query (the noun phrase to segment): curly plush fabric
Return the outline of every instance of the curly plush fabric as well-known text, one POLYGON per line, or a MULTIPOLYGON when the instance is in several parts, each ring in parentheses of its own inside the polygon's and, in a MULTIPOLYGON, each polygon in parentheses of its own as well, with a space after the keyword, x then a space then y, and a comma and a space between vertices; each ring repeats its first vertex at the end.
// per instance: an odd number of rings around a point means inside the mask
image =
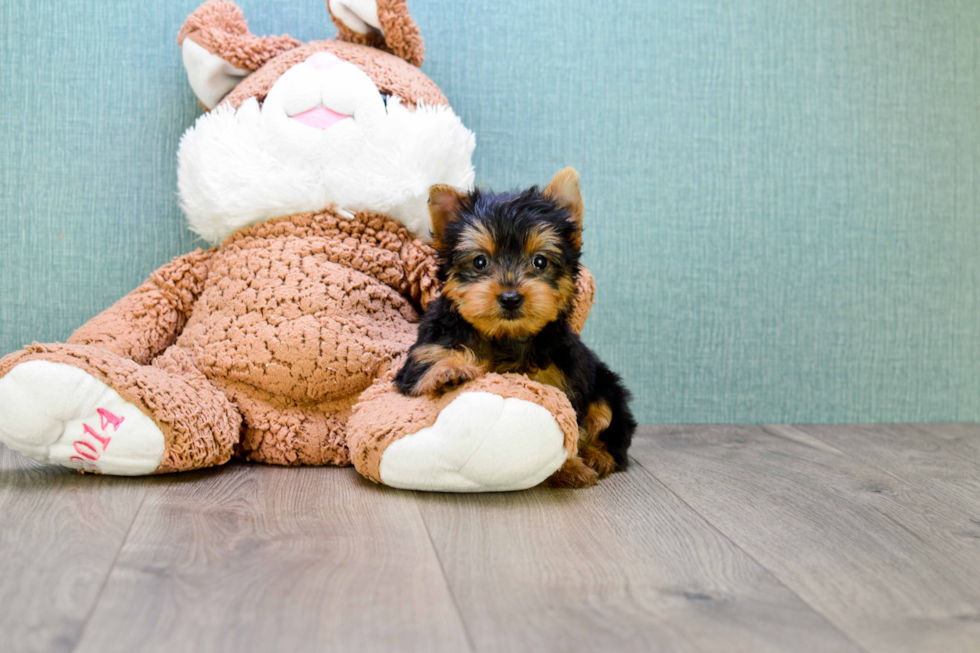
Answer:
POLYGON ((242 70, 257 71, 245 78, 222 101, 236 108, 251 96, 262 102, 275 81, 287 70, 319 51, 329 52, 361 68, 372 80, 382 93, 398 96, 411 111, 419 101, 431 105, 448 105, 448 101, 436 85, 418 69, 422 62, 424 51, 423 40, 403 0, 379 0, 378 15, 386 37, 374 34, 358 35, 334 17, 339 29, 338 40, 312 41, 305 44, 287 35, 258 37, 250 33, 241 9, 228 0, 208 0, 188 17, 177 35, 178 44, 189 38, 209 52, 242 70))
POLYGON ((145 283, 81 327, 70 338, 68 343, 95 346, 145 365, 175 342, 177 334, 183 330, 194 304, 202 292, 210 270, 210 261, 215 250, 204 251, 198 250, 177 258, 153 273, 145 283))
MULTIPOLYGON (((563 430, 566 450, 575 452, 577 437, 575 414, 561 391, 515 375, 489 375, 439 398, 407 398, 396 391, 390 382, 415 338, 419 312, 439 294, 434 250, 387 216, 362 212, 349 216, 330 210, 278 218, 234 233, 217 249, 191 252, 158 269, 145 283, 76 331, 66 344, 34 345, 0 360, 0 378, 19 364, 36 359, 71 365, 104 382, 155 422, 165 438, 165 454, 157 472, 181 471, 222 464, 234 455, 278 465, 355 465, 361 473, 378 482, 381 455, 390 444, 433 423, 443 408, 462 392, 478 391, 529 401, 548 409, 563 430)), ((575 313, 584 319, 593 298, 591 274, 583 272, 575 313)))
POLYGON ((334 15, 327 0, 328 9, 332 20, 338 29, 338 39, 345 41, 383 50, 398 56, 416 67, 420 67, 424 60, 424 43, 416 23, 411 17, 405 0, 378 0, 377 5, 378 17, 383 33, 371 32, 367 34, 360 34, 352 30, 334 15))
POLYGON ((185 38, 189 38, 210 52, 217 55, 237 68, 254 71, 260 68, 267 62, 278 55, 299 46, 301 42, 287 35, 258 37, 249 32, 245 18, 240 8, 226 0, 210 0, 203 4, 186 19, 178 35, 177 43, 182 44, 185 38))
MULTIPOLYGON (((408 398, 397 393, 390 382, 416 336, 419 314, 438 294, 434 250, 390 216, 331 208, 273 218, 233 233, 218 248, 183 255, 154 272, 146 282, 76 331, 66 344, 33 345, 0 360, 0 382, 6 383, 0 409, 14 426, 0 435, 28 456, 72 467, 71 446, 92 448, 65 426, 77 421, 84 435, 89 420, 111 414, 114 432, 125 418, 128 424, 111 438, 131 446, 107 450, 109 438, 101 439, 100 458, 84 469, 109 473, 162 473, 221 465, 233 456, 280 465, 354 465, 369 478, 379 482, 382 457, 397 487, 429 487, 446 490, 513 489, 540 481, 577 448, 575 413, 561 391, 514 375, 489 375, 441 397, 408 398), (463 399, 441 414, 462 414, 461 429, 481 428, 487 421, 471 414, 481 403, 503 402, 515 422, 497 421, 504 434, 535 437, 539 446, 521 449, 523 442, 497 438, 498 452, 483 461, 484 480, 459 486, 454 476, 433 485, 428 453, 411 447, 427 437, 405 438, 431 426, 454 397, 463 399), (390 444, 399 443, 393 455, 383 456, 390 444), (529 473, 516 462, 536 464, 529 473)), ((218 103, 237 108, 249 97, 261 102, 283 73, 318 52, 330 52, 362 69, 381 93, 396 96, 412 111, 420 104, 449 106, 438 87, 418 69, 425 49, 404 0, 377 0, 377 22, 384 36, 359 37, 342 24, 339 40, 302 44, 288 36, 258 37, 250 33, 240 10, 227 0, 209 0, 188 18, 178 36, 182 51, 192 88, 212 106, 218 103)), ((384 209, 399 218, 397 177, 411 174, 410 164, 378 176, 369 191, 385 198, 384 209)), ((471 172, 472 137, 437 148, 428 139, 423 153, 444 163, 463 157, 471 172)), ((572 323, 580 329, 593 299, 592 278, 584 271, 572 323)), ((430 172, 419 182, 427 189, 442 173, 430 172)), ((330 164, 351 167, 350 157, 333 157, 330 164)), ((441 110, 417 110, 413 117, 421 120, 441 110)), ((445 434, 450 449, 457 431, 451 427, 445 434)), ((479 459, 462 450, 466 462, 479 459)), ((228 192, 211 184, 210 193, 228 192)), ((412 137, 399 131, 391 139, 412 137)))
POLYGON ((577 333, 581 333, 594 302, 595 288, 594 279, 591 273, 585 268, 581 268, 577 282, 577 293, 572 313, 569 320, 570 327, 577 333))
POLYGON ((443 409, 463 392, 488 392, 502 397, 526 400, 544 407, 553 415, 563 432, 565 449, 573 456, 577 451, 578 429, 575 413, 565 394, 556 388, 531 381, 526 376, 511 374, 490 374, 466 384, 438 397, 410 397, 400 394, 394 387, 392 373, 377 381, 363 393, 355 410, 347 425, 347 440, 351 453, 351 461, 359 473, 376 482, 381 483, 380 466, 382 455, 391 444, 434 423, 443 409))
POLYGON ((164 435, 165 449, 163 460, 155 473, 190 470, 223 464, 230 459, 240 438, 241 416, 232 403, 197 369, 186 353, 173 346, 154 360, 152 365, 142 365, 100 347, 74 344, 31 345, 0 360, 0 378, 20 363, 37 360, 66 364, 80 369, 111 387, 126 401, 136 406, 154 421, 164 435))
POLYGON ((329 210, 276 219, 235 233, 216 250, 198 251, 179 258, 154 273, 147 282, 79 329, 66 344, 38 345, 3 359, 0 377, 22 361, 40 359, 72 365, 98 378, 155 420, 167 440, 162 472, 222 464, 235 453, 252 460, 285 465, 349 464, 345 426, 358 395, 414 343, 418 312, 438 292, 433 249, 386 216, 361 212, 349 218, 329 210))
POLYGON ((416 67, 395 56, 379 50, 358 44, 341 41, 326 40, 310 42, 280 55, 270 61, 257 72, 248 76, 221 101, 237 108, 248 98, 255 97, 262 103, 273 85, 286 70, 304 61, 316 52, 329 52, 344 60, 354 64, 364 71, 382 93, 399 96, 410 111, 420 102, 430 105, 449 105, 448 101, 436 85, 416 67))

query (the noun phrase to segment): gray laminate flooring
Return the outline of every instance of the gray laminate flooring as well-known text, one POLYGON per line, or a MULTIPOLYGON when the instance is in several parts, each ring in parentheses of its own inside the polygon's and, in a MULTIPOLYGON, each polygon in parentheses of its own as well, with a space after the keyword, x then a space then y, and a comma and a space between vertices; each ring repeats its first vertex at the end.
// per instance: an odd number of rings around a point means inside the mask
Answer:
POLYGON ((195 473, 133 479, 86 476, 32 462, 0 446, 0 651, 620 651, 903 651, 980 652, 980 427, 974 424, 847 426, 642 426, 632 450, 633 466, 588 490, 451 495, 408 492, 375 486, 349 469, 272 467, 237 463, 195 473))

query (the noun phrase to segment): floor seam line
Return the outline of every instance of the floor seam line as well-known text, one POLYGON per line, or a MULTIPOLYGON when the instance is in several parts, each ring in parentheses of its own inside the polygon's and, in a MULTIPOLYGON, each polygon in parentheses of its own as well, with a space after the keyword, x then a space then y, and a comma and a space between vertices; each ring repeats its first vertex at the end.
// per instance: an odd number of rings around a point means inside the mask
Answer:
POLYGON ((761 569, 771 576, 776 583, 798 599, 808 608, 818 615, 831 627, 860 650, 871 653, 869 649, 852 638, 850 633, 844 630, 824 613, 816 608, 783 581, 775 572, 764 565, 735 540, 724 532, 707 517, 697 510, 665 482, 633 456, 630 456, 631 460, 699 517, 713 530, 746 556, 761 569))
POLYGON ((755 425, 769 436, 776 438, 802 446, 820 451, 821 449, 810 444, 801 442, 785 435, 779 432, 772 427, 777 426, 788 426, 799 431, 804 434, 811 437, 832 451, 824 451, 824 453, 831 453, 842 456, 846 458, 854 458, 846 452, 826 442, 822 439, 813 435, 802 428, 795 425, 763 424, 755 425))
POLYGON ((111 576, 115 568, 122 551, 127 543, 135 523, 138 518, 150 489, 149 487, 145 487, 143 495, 123 538, 118 549, 115 554, 93 602, 91 607, 86 615, 78 635, 71 649, 72 653, 77 649, 82 640, 111 576))
POLYGON ((468 646, 473 653, 477 651, 467 624, 465 619, 460 609, 459 604, 445 570, 443 563, 433 539, 427 523, 422 512, 421 507, 418 502, 418 491, 414 491, 415 505, 429 541, 433 553, 438 563, 446 588, 450 595, 455 610, 467 641, 468 646))

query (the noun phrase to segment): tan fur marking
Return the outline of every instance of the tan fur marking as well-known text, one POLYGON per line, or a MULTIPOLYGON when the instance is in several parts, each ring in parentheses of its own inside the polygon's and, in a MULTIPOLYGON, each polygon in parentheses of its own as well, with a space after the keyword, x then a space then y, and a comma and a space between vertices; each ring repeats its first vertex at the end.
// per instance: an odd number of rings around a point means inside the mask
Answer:
POLYGON ((558 291, 542 280, 534 279, 521 281, 515 288, 525 297, 522 317, 518 319, 501 319, 496 298, 506 287, 494 279, 485 279, 472 284, 462 284, 452 276, 443 287, 443 294, 453 301, 462 317, 486 337, 495 338, 503 336, 520 337, 536 334, 546 325, 557 318, 560 312, 570 306, 575 294, 575 286, 569 278, 560 279, 558 291))
POLYGON ((452 300, 458 307, 463 291, 463 286, 456 277, 451 275, 447 279, 443 285, 441 292, 442 294, 452 300))
POLYGON ((530 256, 540 252, 547 252, 556 253, 560 252, 558 236, 551 227, 534 226, 525 241, 524 249, 526 254, 530 256))
POLYGON ((551 198, 569 211, 571 219, 577 228, 576 232, 572 239, 573 246, 577 249, 581 249, 581 233, 583 225, 584 205, 579 186, 578 174, 574 169, 569 167, 558 172, 542 193, 551 198))
POLYGON ((611 454, 608 453, 605 443, 598 440, 593 443, 580 449, 580 455, 586 465, 596 471, 600 478, 604 478, 616 470, 616 464, 611 454))
POLYGON ((436 345, 427 345, 414 350, 411 357, 416 361, 423 363, 431 363, 431 366, 419 380, 411 391, 414 396, 420 396, 424 394, 435 394, 444 390, 448 386, 457 385, 468 380, 472 380, 484 375, 486 371, 484 366, 472 351, 466 348, 459 350, 452 350, 436 345))
POLYGON ((446 185, 435 185, 429 188, 428 208, 432 225, 433 245, 441 250, 445 247, 444 238, 446 227, 459 217, 461 206, 466 194, 453 187, 446 185))
POLYGON ((465 227, 460 240, 460 248, 464 250, 473 250, 485 252, 492 256, 495 252, 495 242, 485 225, 481 224, 476 224, 465 227))
POLYGON ((579 446, 580 455, 587 466, 595 470, 601 479, 616 470, 616 464, 612 456, 608 453, 605 443, 597 437, 608 428, 612 418, 612 411, 605 400, 600 400, 590 404, 588 412, 580 425, 579 446))
POLYGON ((561 291, 557 291, 545 281, 538 279, 529 279, 518 284, 517 289, 525 298, 524 309, 524 318, 519 321, 520 335, 528 335, 536 333, 549 323, 557 318, 563 307, 561 291))
POLYGON ((607 429, 611 423, 612 415, 612 411, 605 400, 599 400, 591 404, 582 425, 582 430, 585 437, 584 442, 580 438, 580 443, 585 444, 593 442, 599 434, 607 429))
POLYGON ((566 460, 562 467, 551 476, 546 482, 553 488, 584 488, 596 485, 600 475, 585 463, 579 456, 573 456, 566 460))
POLYGON ((440 345, 433 345, 424 345, 412 350, 411 357, 415 362, 426 364, 433 364, 448 356, 448 350, 444 347, 440 345))
POLYGON ((484 279, 472 284, 461 284, 454 278, 450 278, 444 286, 443 293, 453 301, 457 309, 467 322, 474 326, 480 332, 489 337, 496 337, 506 332, 501 329, 503 321, 499 319, 497 297, 502 290, 501 285, 494 279, 484 279))
POLYGON ((560 310, 570 309, 577 293, 577 287, 570 277, 562 277, 558 282, 557 300, 560 310))
POLYGON ((556 365, 552 364, 546 368, 540 370, 536 370, 526 375, 531 379, 540 383, 558 388, 564 392, 567 392, 567 378, 556 365))

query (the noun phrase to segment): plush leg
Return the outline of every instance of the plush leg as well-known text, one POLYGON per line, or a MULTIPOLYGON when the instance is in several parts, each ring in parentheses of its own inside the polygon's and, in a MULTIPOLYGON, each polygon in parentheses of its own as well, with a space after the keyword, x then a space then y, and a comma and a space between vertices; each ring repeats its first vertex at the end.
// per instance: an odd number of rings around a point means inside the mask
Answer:
POLYGON ((344 466, 350 464, 346 438, 346 427, 356 396, 318 403, 298 405, 282 398, 264 394, 251 387, 238 387, 231 383, 223 390, 241 411, 244 423, 240 455, 251 461, 280 465, 331 465, 344 466))
POLYGON ((399 393, 389 380, 378 381, 362 395, 347 426, 347 440, 354 467, 372 481, 406 489, 461 492, 516 490, 538 485, 554 473, 577 448, 578 432, 574 412, 565 395, 555 388, 533 382, 522 376, 490 374, 440 396, 407 397, 399 393))
POLYGON ((35 459, 85 471, 119 475, 138 475, 188 470, 227 462, 239 437, 241 418, 227 398, 198 371, 182 351, 172 347, 146 367, 94 346, 54 344, 33 346, 5 357, 0 364, 0 440, 9 447, 35 459))

